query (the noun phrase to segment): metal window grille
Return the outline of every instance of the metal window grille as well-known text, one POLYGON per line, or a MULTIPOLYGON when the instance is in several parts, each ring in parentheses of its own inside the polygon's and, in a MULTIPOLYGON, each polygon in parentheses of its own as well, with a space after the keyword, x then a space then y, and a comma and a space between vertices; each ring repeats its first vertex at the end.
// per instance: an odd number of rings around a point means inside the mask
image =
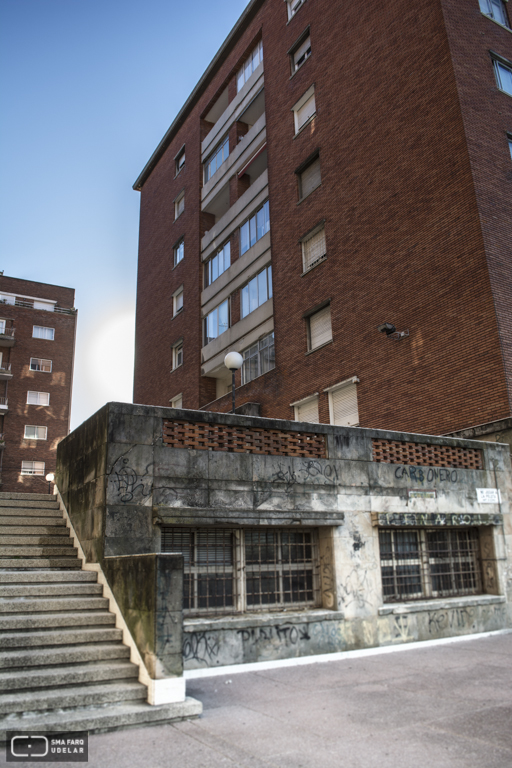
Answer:
POLYGON ((379 536, 382 580, 384 602, 390 602, 438 597, 445 597, 478 594, 482 594, 482 585, 479 549, 479 536, 477 528, 451 529, 400 529, 380 529, 379 536))
POLYGON ((319 573, 316 531, 310 530, 268 529, 181 528, 170 526, 162 526, 162 552, 184 554, 184 584, 183 607, 186 615, 212 615, 250 611, 313 607, 318 604, 319 586, 319 573))

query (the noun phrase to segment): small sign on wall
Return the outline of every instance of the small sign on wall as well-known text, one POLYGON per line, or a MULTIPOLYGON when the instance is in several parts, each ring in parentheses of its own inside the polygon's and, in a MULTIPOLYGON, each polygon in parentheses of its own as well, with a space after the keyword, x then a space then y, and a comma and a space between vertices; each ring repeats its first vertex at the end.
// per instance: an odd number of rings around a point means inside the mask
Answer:
POLYGON ((485 504, 494 504, 501 503, 501 494, 499 490, 495 488, 477 488, 477 499, 478 503, 485 504))
POLYGON ((435 499, 437 495, 436 489, 429 490, 419 489, 409 489, 408 492, 408 498, 427 499, 435 499))

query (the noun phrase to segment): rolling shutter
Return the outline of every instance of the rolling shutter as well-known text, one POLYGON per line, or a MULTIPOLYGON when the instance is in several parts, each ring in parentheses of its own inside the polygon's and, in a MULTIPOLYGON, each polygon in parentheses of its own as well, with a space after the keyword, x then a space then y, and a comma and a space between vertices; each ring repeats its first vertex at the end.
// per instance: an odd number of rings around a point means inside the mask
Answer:
POLYGON ((310 349, 314 349, 326 343, 332 339, 331 317, 330 306, 328 306, 323 309, 310 316, 309 320, 310 332, 310 349))
POLYGON ((311 268, 314 264, 324 257, 326 253, 325 229, 323 228, 303 242, 303 249, 304 271, 306 271, 311 268))
POLYGON ((356 383, 353 383, 336 390, 331 393, 332 405, 332 414, 331 412, 332 423, 337 426, 357 426, 359 423, 356 383))
POLYGON ((320 159, 317 157, 312 163, 305 168, 300 175, 301 197, 305 197, 317 187, 319 186, 321 182, 320 159))
POLYGON ((295 406, 295 415, 296 421, 315 423, 319 423, 318 404, 318 398, 316 397, 300 405, 295 406))

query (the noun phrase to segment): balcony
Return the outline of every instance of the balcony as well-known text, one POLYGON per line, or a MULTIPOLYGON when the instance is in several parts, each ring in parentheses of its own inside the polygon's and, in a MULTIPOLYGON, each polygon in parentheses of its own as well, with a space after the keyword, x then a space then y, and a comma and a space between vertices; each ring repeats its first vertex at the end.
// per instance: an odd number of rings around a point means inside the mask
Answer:
POLYGON ((11 372, 11 364, 9 363, 7 364, 0 364, 0 380, 8 380, 12 379, 13 374, 11 372))
POLYGON ((4 412, 5 413, 8 409, 8 399, 5 397, 0 397, 0 412, 4 412))
POLYGON ((0 298, 0 305, 2 304, 24 308, 54 312, 62 314, 68 314, 72 315, 77 313, 75 308, 60 307, 56 306, 56 302, 48 300, 14 298, 13 296, 12 300, 4 298, 0 298))
POLYGON ((15 342, 15 327, 5 327, 0 330, 0 347, 10 347, 14 346, 15 342))

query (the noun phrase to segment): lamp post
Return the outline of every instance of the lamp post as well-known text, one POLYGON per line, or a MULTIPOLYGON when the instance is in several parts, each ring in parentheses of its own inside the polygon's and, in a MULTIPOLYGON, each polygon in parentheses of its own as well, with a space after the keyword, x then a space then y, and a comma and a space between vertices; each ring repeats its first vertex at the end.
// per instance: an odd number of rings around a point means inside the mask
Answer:
POLYGON ((48 473, 45 478, 48 483, 48 492, 50 495, 51 491, 51 483, 54 482, 55 477, 54 473, 48 473))
POLYGON ((243 363, 243 359, 241 355, 237 352, 230 352, 225 356, 224 361, 225 366, 231 371, 232 375, 232 413, 235 414, 235 375, 236 371, 240 369, 243 363))

